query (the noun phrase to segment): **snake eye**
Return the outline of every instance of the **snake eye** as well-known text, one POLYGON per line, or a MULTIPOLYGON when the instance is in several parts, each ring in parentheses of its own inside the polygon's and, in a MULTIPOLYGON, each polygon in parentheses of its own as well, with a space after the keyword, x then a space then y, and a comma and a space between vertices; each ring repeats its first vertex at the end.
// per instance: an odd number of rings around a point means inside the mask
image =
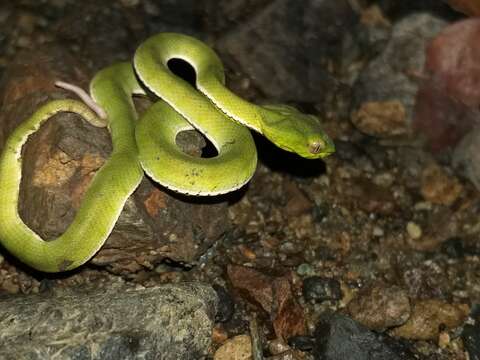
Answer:
POLYGON ((324 142, 320 140, 318 140, 311 142, 309 145, 309 152, 312 154, 316 154, 320 153, 323 148, 325 147, 325 143, 324 142))

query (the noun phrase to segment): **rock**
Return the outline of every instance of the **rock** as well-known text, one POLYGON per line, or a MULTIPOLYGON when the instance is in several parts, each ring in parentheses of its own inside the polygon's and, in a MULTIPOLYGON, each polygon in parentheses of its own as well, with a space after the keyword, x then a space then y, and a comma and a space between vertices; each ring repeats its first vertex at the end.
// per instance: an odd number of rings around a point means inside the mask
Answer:
POLYGON ((0 358, 7 360, 22 359, 50 359, 56 357, 64 359, 124 359, 157 358, 160 353, 163 359, 200 359, 208 353, 216 308, 217 298, 212 288, 205 285, 189 283, 150 288, 134 289, 121 286, 84 291, 57 293, 51 296, 39 295, 19 296, 1 299, 0 314, 0 358))
POLYGON ((381 7, 377 4, 373 4, 361 10, 360 25, 357 32, 354 36, 356 41, 361 42, 361 47, 360 52, 365 52, 369 54, 377 54, 382 51, 389 39, 391 31, 391 24, 389 20, 382 11, 381 7))
POLYGON ((406 229, 408 234, 410 238, 416 240, 416 239, 420 239, 422 235, 422 229, 417 223, 410 221, 408 223, 407 221, 406 229))
POLYGON ((264 359, 273 360, 304 360, 306 355, 302 352, 295 350, 287 350, 285 352, 271 356, 264 359))
POLYGON ((435 299, 419 300, 412 304, 412 312, 410 317, 405 324, 392 330, 391 333, 394 336, 410 339, 423 340, 436 340, 439 335, 441 326, 450 329, 460 325, 465 320, 469 313, 469 306, 464 304, 451 304, 435 299))
MULTIPOLYGON (((284 342, 280 339, 277 339, 279 338, 268 341, 268 350, 269 350, 271 354, 276 355, 284 353, 289 350, 290 350, 290 347, 284 342)), ((294 336, 296 337, 291 337, 294 339, 302 337, 303 336, 294 336)), ((289 344, 291 344, 291 340, 289 338, 289 344)))
POLYGON ((273 291, 271 286, 273 278, 251 268, 241 266, 229 265, 227 269, 227 274, 234 288, 241 292, 242 296, 252 303, 260 305, 267 313, 270 313, 272 309, 273 295, 273 291))
POLYGON ((465 135, 454 150, 453 159, 453 164, 459 171, 464 176, 475 185, 476 189, 480 191, 480 126, 475 126, 469 133, 465 135))
POLYGON ((214 360, 252 360, 252 348, 250 336, 246 335, 238 335, 227 340, 221 347, 217 349, 214 356, 214 360))
POLYGON ((405 288, 408 292, 409 298, 414 299, 419 298, 423 299, 432 298, 442 298, 452 290, 448 287, 452 284, 445 284, 444 280, 447 275, 444 269, 434 262, 427 264, 418 264, 418 259, 409 260, 417 254, 410 254, 401 254, 399 259, 396 260, 401 262, 398 264, 396 269, 402 278, 402 288, 405 288))
POLYGON ((424 49, 428 41, 440 31, 447 23, 428 14, 413 14, 402 19, 393 26, 390 39, 384 50, 363 69, 354 85, 354 90, 353 120, 355 125, 360 125, 359 129, 372 135, 384 137, 403 134, 410 131, 418 86, 413 74, 422 72, 425 59, 424 49))
POLYGON ((375 333, 346 316, 336 313, 325 313, 319 318, 314 335, 316 340, 313 351, 313 355, 316 360, 410 360, 415 359, 412 353, 400 342, 392 338, 375 333))
POLYGON ((456 22, 443 29, 431 42, 427 47, 424 76, 418 93, 415 111, 414 128, 426 138, 428 144, 433 151, 440 151, 449 147, 454 147, 463 136, 468 133, 479 120, 478 107, 480 103, 480 92, 477 79, 480 75, 478 64, 480 60, 480 51, 477 45, 480 32, 480 19, 474 18, 456 22))
POLYGON ((306 301, 311 301, 320 302, 328 300, 340 300, 342 297, 341 287, 339 281, 334 279, 315 276, 310 276, 312 277, 305 278, 303 282, 303 295, 306 301))
POLYGON ((218 309, 215 320, 219 322, 227 322, 232 318, 235 308, 234 302, 230 294, 226 290, 225 288, 217 285, 212 285, 217 294, 218 299, 218 309))
POLYGON ((285 340, 292 336, 299 335, 304 335, 306 331, 306 327, 303 309, 296 300, 293 294, 288 276, 278 277, 272 277, 264 274, 254 269, 241 266, 230 265, 227 269, 228 276, 232 284, 235 288, 244 298, 254 304, 260 305, 269 315, 272 321, 275 333, 278 338, 285 340))
POLYGON ((424 199, 432 203, 449 206, 453 204, 458 198, 462 192, 463 187, 457 178, 449 175, 439 166, 435 164, 432 164, 423 170, 421 178, 421 192, 424 199))
POLYGON ((397 100, 387 100, 385 101, 371 101, 362 103, 359 109, 352 114, 352 122, 356 127, 359 130, 369 135, 380 138, 385 137, 393 137, 407 134, 408 130, 405 106, 397 100))
POLYGON ((287 203, 285 207, 285 213, 289 216, 293 217, 297 217, 301 215, 309 212, 314 207, 314 203, 306 196, 294 182, 288 182, 286 185, 286 193, 287 203))
POLYGON ((273 311, 271 315, 274 330, 276 337, 286 342, 291 336, 306 335, 306 323, 304 311, 297 301, 293 293, 291 285, 287 277, 277 277, 272 284, 274 301, 273 306, 273 311))
POLYGON ((480 327, 478 323, 474 325, 468 324, 464 326, 463 331, 461 335, 465 348, 469 356, 469 360, 480 360, 480 327))
MULTIPOLYGON (((252 79, 253 85, 271 99, 293 101, 304 103, 317 103, 324 97, 331 93, 338 84, 325 70, 328 58, 335 55, 340 56, 344 50, 342 46, 358 19, 347 0, 330 1, 326 0, 308 0, 300 2, 293 0, 274 0, 249 17, 249 21, 220 39, 218 46, 220 52, 231 55, 235 60, 231 62, 238 67, 252 79), (289 31, 280 31, 288 27, 289 31)), ((242 6, 248 7, 248 2, 242 6)))
POLYGON ((452 237, 443 243, 442 242, 441 252, 445 254, 452 259, 462 259, 466 257, 472 257, 480 255, 480 245, 475 237, 466 236, 464 237, 452 237))
POLYGON ((345 186, 345 190, 344 197, 353 203, 352 207, 357 207, 368 213, 373 213, 385 215, 392 214, 396 208, 396 204, 395 199, 390 189, 376 184, 370 179, 365 177, 359 177, 352 180, 350 186, 345 186))
POLYGON ((314 340, 312 337, 308 336, 294 336, 289 339, 288 344, 293 348, 298 349, 305 352, 307 351, 311 351, 314 345, 314 340))
POLYGON ((391 327, 400 325, 406 322, 410 315, 411 308, 407 292, 398 286, 388 286, 384 284, 378 284, 361 290, 356 297, 349 303, 347 308, 350 315, 354 320, 372 330, 382 331, 391 327))

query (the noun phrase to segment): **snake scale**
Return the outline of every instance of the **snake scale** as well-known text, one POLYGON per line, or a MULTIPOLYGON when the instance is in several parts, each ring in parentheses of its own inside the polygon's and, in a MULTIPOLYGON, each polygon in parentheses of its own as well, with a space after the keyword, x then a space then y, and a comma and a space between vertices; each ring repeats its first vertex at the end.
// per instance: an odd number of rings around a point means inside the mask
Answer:
POLYGON ((333 143, 324 132, 315 116, 304 114, 292 107, 284 105, 254 105, 242 99, 226 88, 223 65, 216 53, 204 43, 190 36, 173 33, 161 33, 151 37, 141 44, 135 53, 133 61, 114 64, 98 72, 90 82, 90 95, 99 111, 81 101, 68 99, 51 101, 42 106, 16 128, 6 141, 0 159, 0 243, 13 255, 29 266, 44 272, 56 272, 74 269, 88 261, 103 245, 113 228, 127 199, 137 187, 145 172, 155 181, 169 189, 185 194, 202 196, 223 194, 242 187, 252 176, 256 167, 257 155, 250 129, 260 133, 281 148, 298 154, 306 158, 322 158, 334 152, 333 143), (52 241, 45 241, 22 221, 17 210, 22 172, 22 148, 30 135, 37 131, 44 122, 58 112, 74 112, 96 126, 108 126, 113 146, 111 155, 95 175, 81 202, 73 221, 64 233, 52 241), (191 157, 178 148, 174 140, 178 133, 188 129, 198 129, 215 147, 218 154, 212 158, 191 157), (183 59, 194 68, 196 76, 195 87, 174 74, 167 65, 171 59, 183 59), (146 94, 145 88, 160 98, 138 119, 132 98, 134 94, 146 94))

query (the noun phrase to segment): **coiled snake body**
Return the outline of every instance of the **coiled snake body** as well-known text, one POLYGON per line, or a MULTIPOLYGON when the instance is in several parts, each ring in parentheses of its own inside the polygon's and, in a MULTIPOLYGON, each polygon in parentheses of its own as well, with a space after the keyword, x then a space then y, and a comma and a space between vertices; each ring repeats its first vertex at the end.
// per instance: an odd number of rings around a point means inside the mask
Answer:
POLYGON ((17 127, 7 140, 0 158, 0 242, 6 249, 23 262, 40 271, 55 272, 74 269, 87 261, 100 249, 112 230, 127 199, 139 184, 145 171, 153 180, 170 189, 190 195, 217 195, 238 189, 250 179, 256 169, 256 150, 249 128, 261 133, 278 146, 307 158, 321 158, 333 152, 333 144, 320 127, 318 119, 311 115, 306 115, 287 105, 256 106, 240 98, 224 87, 224 71, 220 59, 206 44, 189 36, 171 33, 161 33, 146 40, 136 51, 133 63, 118 63, 98 72, 90 83, 90 94, 104 114, 105 120, 84 103, 76 100, 54 100, 40 107, 32 116, 17 127), (106 122, 112 138, 113 150, 110 157, 95 175, 72 222, 64 234, 51 241, 45 241, 22 221, 17 211, 22 167, 21 151, 29 135, 37 131, 44 122, 58 112, 76 112, 95 126, 106 122), (181 131, 193 128, 199 130, 210 140, 218 151, 218 155, 212 158, 198 158, 187 155, 178 148, 175 142, 176 135, 181 131), (170 71, 167 64, 170 59, 183 59, 194 67, 196 74, 196 89, 170 71), (151 106, 138 121, 132 98, 132 94, 145 94, 136 76, 142 84, 161 99, 151 106))

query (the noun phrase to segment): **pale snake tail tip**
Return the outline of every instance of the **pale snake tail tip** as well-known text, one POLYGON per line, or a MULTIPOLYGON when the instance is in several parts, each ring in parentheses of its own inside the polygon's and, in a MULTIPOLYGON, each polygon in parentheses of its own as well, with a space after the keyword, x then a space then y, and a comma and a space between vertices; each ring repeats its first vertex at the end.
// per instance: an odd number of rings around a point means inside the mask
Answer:
MULTIPOLYGON (((55 86, 70 91, 74 93, 93 111, 103 120, 107 120, 108 116, 104 109, 94 101, 92 97, 84 90, 78 86, 73 84, 68 83, 63 81, 55 81, 55 86)), ((93 125, 98 126, 97 123, 93 125)), ((105 126, 105 124, 102 125, 105 126)))

